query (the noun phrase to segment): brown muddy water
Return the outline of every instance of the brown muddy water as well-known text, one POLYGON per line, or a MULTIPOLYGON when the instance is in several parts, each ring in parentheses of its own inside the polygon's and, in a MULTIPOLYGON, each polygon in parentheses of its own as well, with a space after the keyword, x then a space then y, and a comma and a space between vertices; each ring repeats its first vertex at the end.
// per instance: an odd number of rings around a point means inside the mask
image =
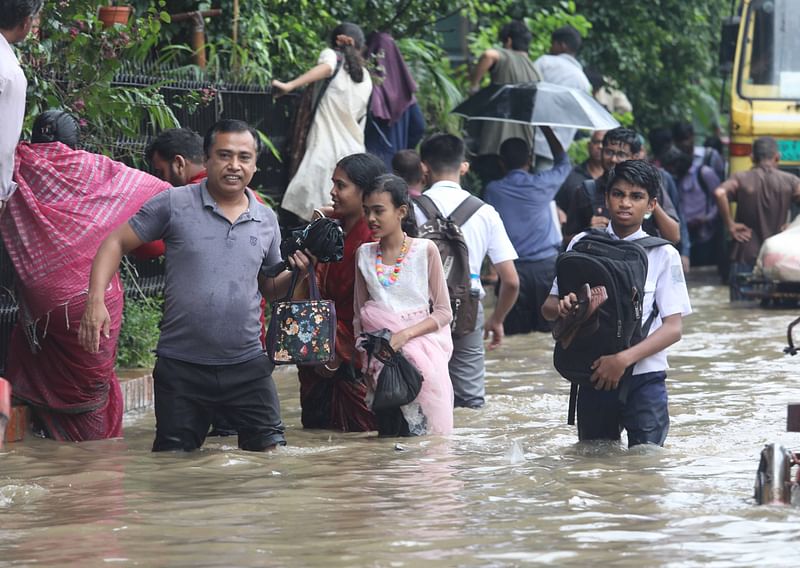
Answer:
POLYGON ((392 440, 363 435, 301 430, 296 376, 288 369, 276 372, 290 446, 266 455, 238 451, 233 440, 211 439, 201 451, 183 455, 150 453, 154 422, 151 411, 126 419, 125 439, 81 444, 60 444, 39 439, 9 446, 0 455, 0 566, 385 566, 797 566, 800 549, 800 508, 755 505, 751 496, 759 452, 771 440, 800 449, 800 434, 785 433, 786 403, 800 401, 800 359, 782 355, 786 326, 798 311, 729 307, 726 290, 696 276, 690 290, 695 314, 686 320, 683 341, 671 350, 669 380, 672 425, 665 449, 643 448, 629 451, 619 444, 581 445, 565 422, 568 386, 551 368, 551 339, 544 335, 515 337, 488 358, 488 406, 481 411, 456 410, 456 430, 452 437, 392 440))

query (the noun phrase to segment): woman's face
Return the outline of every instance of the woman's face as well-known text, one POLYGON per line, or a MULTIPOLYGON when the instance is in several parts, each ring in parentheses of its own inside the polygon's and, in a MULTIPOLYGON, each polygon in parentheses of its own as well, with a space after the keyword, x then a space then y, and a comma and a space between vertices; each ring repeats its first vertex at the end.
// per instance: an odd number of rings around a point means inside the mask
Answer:
POLYGON ((332 178, 333 186, 330 193, 333 202, 333 206, 335 217, 342 219, 354 217, 359 217, 363 214, 362 201, 362 189, 350 180, 345 171, 340 167, 336 167, 332 178))

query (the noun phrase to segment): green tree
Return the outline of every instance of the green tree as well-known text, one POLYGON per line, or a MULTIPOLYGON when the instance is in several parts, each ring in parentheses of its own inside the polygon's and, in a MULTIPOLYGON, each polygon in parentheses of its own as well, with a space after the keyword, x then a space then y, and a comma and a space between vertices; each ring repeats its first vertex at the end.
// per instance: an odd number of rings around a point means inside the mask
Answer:
POLYGON ((653 0, 649 2, 634 0, 619 0, 612 2, 575 0, 577 10, 591 22, 592 26, 585 40, 581 58, 589 64, 618 83, 633 103, 637 127, 644 130, 680 119, 691 119, 695 109, 709 93, 718 101, 721 83, 716 72, 716 65, 721 21, 731 7, 728 0, 653 0))

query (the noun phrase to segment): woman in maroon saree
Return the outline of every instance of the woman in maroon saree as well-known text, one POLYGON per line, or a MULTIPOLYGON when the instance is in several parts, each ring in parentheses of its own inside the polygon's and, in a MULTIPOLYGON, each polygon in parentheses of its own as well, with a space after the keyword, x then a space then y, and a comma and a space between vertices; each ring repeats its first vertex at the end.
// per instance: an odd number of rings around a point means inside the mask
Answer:
POLYGON ((167 183, 101 155, 75 150, 59 142, 38 144, 20 144, 17 149, 14 177, 18 185, 0 221, 0 233, 17 274, 19 321, 11 337, 6 377, 12 385, 14 397, 31 405, 46 434, 56 440, 81 441, 120 436, 123 406, 120 387, 114 368, 123 303, 122 285, 117 274, 105 295, 112 323, 101 343, 99 354, 90 354, 79 346, 77 332, 85 302, 92 261, 99 245, 110 232, 135 213, 146 200, 168 187, 167 183))
POLYGON ((335 301, 337 319, 336 360, 326 366, 310 367, 298 367, 302 413, 301 417, 304 428, 333 429, 343 431, 369 431, 377 429, 374 415, 365 403, 366 387, 357 375, 362 368, 355 348, 353 325, 353 301, 356 251, 362 243, 372 241, 372 236, 363 216, 362 193, 379 175, 386 173, 386 168, 382 160, 369 154, 360 153, 348 156, 339 161, 333 175, 331 195, 333 202, 333 217, 339 219, 345 233, 344 256, 341 262, 317 265, 317 276, 321 297, 335 301))

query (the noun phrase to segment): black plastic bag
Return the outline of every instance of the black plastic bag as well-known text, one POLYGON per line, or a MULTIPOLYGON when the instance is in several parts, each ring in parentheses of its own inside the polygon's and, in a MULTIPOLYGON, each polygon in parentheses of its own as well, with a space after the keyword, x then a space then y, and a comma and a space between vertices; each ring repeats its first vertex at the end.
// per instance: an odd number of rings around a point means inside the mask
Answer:
POLYGON ((373 411, 379 411, 398 408, 411 402, 418 396, 422 386, 423 378, 419 371, 400 353, 393 350, 390 345, 391 334, 387 328, 374 333, 362 333, 361 336, 364 340, 362 345, 369 357, 375 356, 384 366, 377 379, 377 383, 372 406, 373 411))

